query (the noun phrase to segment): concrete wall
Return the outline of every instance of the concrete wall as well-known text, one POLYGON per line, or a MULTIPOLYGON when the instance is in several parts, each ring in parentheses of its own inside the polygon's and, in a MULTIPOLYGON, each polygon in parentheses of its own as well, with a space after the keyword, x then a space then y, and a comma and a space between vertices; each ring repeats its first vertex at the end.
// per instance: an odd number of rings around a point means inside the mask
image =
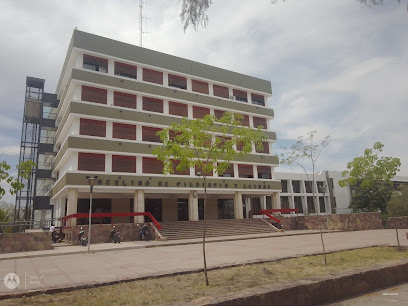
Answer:
POLYGON ((178 221, 178 212, 177 199, 162 199, 162 218, 163 222, 168 221, 178 221))
POLYGON ((394 228, 401 229, 408 229, 408 216, 403 216, 405 217, 394 217, 388 218, 388 227, 391 228, 396 229, 394 228))
MULTIPOLYGON (((328 215, 329 223, 329 229, 334 230, 352 231, 361 230, 382 229, 383 227, 380 213, 360 213, 358 214, 350 214, 328 215)), ((281 223, 285 230, 319 229, 319 225, 323 228, 327 228, 326 215, 313 216, 284 217, 281 217, 281 223)))
POLYGON ((50 250, 52 245, 51 240, 51 232, 32 232, 30 233, 14 233, 0 234, 0 254, 5 253, 23 252, 45 250, 50 250))

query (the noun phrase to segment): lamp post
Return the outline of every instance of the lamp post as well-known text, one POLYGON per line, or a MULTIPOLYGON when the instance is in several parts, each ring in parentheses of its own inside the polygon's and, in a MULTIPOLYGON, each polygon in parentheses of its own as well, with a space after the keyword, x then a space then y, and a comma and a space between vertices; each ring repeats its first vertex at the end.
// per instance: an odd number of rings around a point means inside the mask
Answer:
POLYGON ((320 190, 323 194, 324 198, 324 203, 326 214, 327 229, 328 233, 330 232, 329 228, 329 224, 327 208, 325 196, 326 188, 327 190, 327 186, 324 182, 323 186, 320 186, 320 190))
POLYGON ((92 205, 92 200, 93 188, 98 177, 96 176, 93 177, 87 176, 86 177, 87 182, 90 187, 90 198, 89 215, 89 219, 88 238, 88 254, 90 253, 91 235, 91 223, 92 205))

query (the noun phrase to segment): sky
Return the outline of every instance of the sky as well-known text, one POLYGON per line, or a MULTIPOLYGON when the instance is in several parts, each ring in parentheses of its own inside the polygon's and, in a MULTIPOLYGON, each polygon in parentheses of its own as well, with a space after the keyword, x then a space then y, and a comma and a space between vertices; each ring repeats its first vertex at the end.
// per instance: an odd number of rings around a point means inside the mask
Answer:
MULTIPOLYGON (((273 94, 267 105, 275 110, 275 117, 269 126, 277 135, 277 141, 272 146, 272 154, 281 154, 283 146, 291 146, 299 136, 306 136, 311 130, 317 130, 316 141, 329 135, 332 143, 324 149, 316 165, 316 170, 345 170, 348 163, 378 141, 384 144, 383 155, 401 158, 402 167, 397 175, 408 176, 408 145, 406 134, 408 130, 408 1, 386 0, 384 5, 372 7, 363 6, 354 0, 289 0, 272 5, 270 0, 245 1, 241 0, 214 0, 208 12, 209 22, 206 28, 184 30, 179 16, 181 4, 179 0, 148 0, 143 10, 144 24, 143 46, 147 48, 271 81, 273 94)), ((0 108, 0 158, 15 166, 19 158, 26 75, 45 79, 45 91, 54 93, 74 28, 134 45, 139 45, 139 0, 72 0, 68 1, 50 0, 0 0, 0 7, 0 108)), ((297 172, 302 170, 280 166, 274 171, 297 172)), ((14 202, 14 197, 8 196, 4 199, 14 202)))

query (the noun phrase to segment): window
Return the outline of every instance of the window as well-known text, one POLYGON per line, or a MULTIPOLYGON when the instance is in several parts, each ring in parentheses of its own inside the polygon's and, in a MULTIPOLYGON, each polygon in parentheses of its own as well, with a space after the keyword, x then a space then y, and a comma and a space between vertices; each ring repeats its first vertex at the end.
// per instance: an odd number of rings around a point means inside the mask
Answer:
POLYGON ((268 142, 263 142, 262 145, 263 145, 263 149, 260 150, 256 149, 257 154, 258 153, 262 153, 269 154, 269 146, 268 142))
POLYGON ((170 74, 168 76, 168 85, 171 87, 173 87, 186 90, 187 88, 187 79, 184 77, 179 76, 170 74))
POLYGON ((315 210, 314 202, 313 201, 313 197, 307 197, 307 212, 309 213, 313 213, 317 212, 315 210))
POLYGON ((219 110, 214 110, 214 114, 217 119, 220 119, 225 113, 225 111, 219 110))
POLYGON ((145 68, 143 68, 143 81, 159 84, 163 85, 163 72, 153 70, 145 68))
POLYGON ((238 165, 239 177, 242 178, 254 178, 253 173, 253 166, 249 165, 238 165))
POLYGON ((213 89, 214 95, 215 96, 226 98, 228 99, 229 97, 229 91, 227 87, 217 85, 213 85, 213 89))
POLYGON ((85 135, 94 136, 105 137, 106 135, 106 123, 105 121, 101 121, 86 119, 81 118, 80 121, 80 135, 85 135))
POLYGON ((241 118, 240 122, 241 120, 240 125, 249 127, 249 117, 248 115, 244 115, 240 114, 242 115, 242 120, 241 118))
POLYGON ((234 201, 231 199, 219 199, 218 202, 218 219, 234 219, 234 201))
POLYGON ((178 170, 177 167, 180 163, 180 161, 176 160, 172 160, 173 166, 173 170, 175 175, 190 175, 190 169, 188 168, 184 170, 178 170))
POLYGON ((83 59, 83 68, 95 71, 106 73, 108 72, 108 60, 103 58, 96 57, 84 54, 83 59))
POLYGON ((81 96, 81 100, 84 101, 93 102, 103 104, 107 104, 107 90, 103 89, 86 86, 83 85, 82 88, 81 96))
POLYGON ((247 97, 247 93, 246 92, 234 89, 233 90, 233 94, 235 98, 235 100, 242 102, 246 102, 248 101, 247 97))
POLYGON ((143 141, 154 142, 161 142, 160 138, 161 137, 155 134, 163 129, 157 128, 147 127, 143 126, 142 129, 142 139, 143 141))
POLYGON ((132 65, 116 62, 115 63, 115 75, 135 79, 137 79, 137 67, 132 65))
MULTIPOLYGON (((316 182, 317 188, 317 192, 323 193, 322 187, 323 188, 325 186, 325 182, 323 181, 318 181, 316 182)), ((327 189, 326 187, 325 193, 329 191, 327 189)))
MULTIPOLYGON (((202 173, 200 175, 201 177, 203 170, 198 168, 197 166, 195 169, 195 174, 197 177, 198 175, 199 177, 198 172, 202 173)), ((213 171, 208 172, 210 173, 206 173, 207 176, 213 176, 213 171)))
POLYGON ((234 177, 234 167, 231 163, 230 165, 225 171, 222 175, 219 176, 223 177, 234 177))
POLYGON ((319 197, 319 203, 320 209, 320 213, 324 213, 326 212, 326 208, 325 201, 324 197, 319 197))
POLYGON ((194 106, 193 107, 193 118, 200 118, 200 119, 205 117, 205 115, 209 115, 210 113, 210 109, 202 107, 194 106))
POLYGON ((163 113, 163 101, 159 99, 156 99, 148 97, 143 97, 143 110, 154 112, 163 113))
POLYGON ((137 96, 135 95, 119 92, 114 91, 114 105, 117 106, 135 109, 137 108, 137 96))
POLYGON ((267 120, 264 118, 257 117, 253 117, 253 119, 254 127, 257 128, 261 126, 262 126, 263 129, 267 129, 267 120))
POLYGON ((196 80, 192 80, 192 91, 201 93, 205 94, 209 94, 209 87, 208 83, 196 80))
MULTIPOLYGON (((289 202, 289 198, 286 196, 280 196, 281 208, 282 209, 290 209, 289 202)), ((284 212, 281 214, 290 214, 290 212, 284 212)))
POLYGON ((175 102, 169 102, 169 114, 174 115, 185 117, 189 116, 188 115, 188 108, 186 104, 179 103, 175 102))
POLYGON ((132 140, 136 140, 136 125, 123 124, 119 123, 113 123, 112 136, 113 138, 126 139, 132 140))
POLYGON ((105 156, 104 154, 84 153, 79 153, 78 156, 78 170, 91 171, 105 171, 105 156))
POLYGON ((310 193, 314 192, 312 190, 312 186, 313 182, 311 181, 305 181, 305 182, 306 193, 310 193))
POLYGON ((288 191, 288 181, 286 180, 281 180, 282 191, 283 193, 287 193, 288 191))
POLYGON ((272 178, 271 171, 271 167, 265 166, 257 166, 258 174, 258 178, 263 179, 270 179, 272 178))
POLYGON ((298 196, 295 196, 294 199, 295 209, 298 209, 298 213, 303 213, 303 211, 302 198, 298 196))
POLYGON ((132 156, 128 156, 112 155, 112 172, 122 172, 135 173, 136 171, 136 157, 132 156))
POLYGON ((252 100, 252 104, 261 105, 261 106, 265 106, 265 101, 264 96, 260 95, 259 95, 252 93, 251 96, 252 100))
POLYGON ((143 157, 142 162, 143 160, 143 173, 160 174, 162 174, 163 169, 163 165, 161 161, 160 161, 155 158, 143 157))
POLYGON ((292 181, 293 192, 295 193, 299 193, 301 192, 300 189, 300 181, 292 181))

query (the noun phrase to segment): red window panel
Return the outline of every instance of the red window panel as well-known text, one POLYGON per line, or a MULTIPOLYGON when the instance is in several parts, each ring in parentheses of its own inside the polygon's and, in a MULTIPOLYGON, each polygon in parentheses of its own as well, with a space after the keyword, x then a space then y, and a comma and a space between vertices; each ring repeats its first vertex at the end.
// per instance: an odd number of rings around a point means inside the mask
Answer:
POLYGON ((231 163, 230 165, 221 176, 224 177, 234 177, 234 167, 231 163))
POLYGON ((174 102, 169 102, 169 114, 185 117, 189 116, 188 115, 188 106, 185 104, 174 102))
POLYGON ((143 110, 161 113, 163 113, 163 101, 159 99, 156 99, 148 97, 143 97, 143 110))
POLYGON ((160 174, 162 174, 163 170, 163 165, 161 161, 154 158, 143 157, 142 161, 143 165, 143 173, 160 174))
POLYGON ((225 111, 219 110, 214 110, 214 114, 217 119, 220 119, 225 113, 225 111))
POLYGON ((105 171, 105 154, 84 153, 79 153, 78 156, 78 170, 91 171, 105 171))
POLYGON ((106 122, 104 121, 93 120, 81 118, 80 121, 80 135, 86 135, 93 136, 106 137, 106 122))
POLYGON ((179 165, 180 161, 174 160, 172 161, 173 165, 173 168, 174 174, 179 175, 190 175, 190 169, 188 168, 184 170, 177 170, 177 166, 179 165))
POLYGON ((251 96, 252 100, 252 104, 261 105, 261 106, 265 106, 265 100, 264 96, 260 95, 259 95, 252 93, 251 96))
POLYGON ((229 91, 227 87, 217 85, 213 85, 213 88, 214 96, 217 96, 229 99, 229 91))
POLYGON ((170 74, 168 76, 168 83, 170 87, 175 87, 181 89, 187 89, 187 79, 184 77, 179 76, 170 74))
POLYGON ((113 123, 113 127, 112 134, 113 138, 126 139, 132 140, 136 140, 136 125, 123 124, 119 123, 113 123))
POLYGON ((271 171, 271 167, 265 166, 257 166, 258 174, 258 178, 265 179, 270 179, 272 178, 271 171))
POLYGON ((143 68, 143 81, 159 84, 163 84, 163 72, 158 71, 145 68, 143 68))
POLYGON ((240 124, 243 126, 245 126, 249 127, 249 117, 248 115, 244 115, 240 114, 242 115, 242 119, 240 119, 240 123, 241 122, 240 124))
POLYGON ((239 177, 246 178, 253 178, 253 166, 249 165, 238 165, 239 177))
POLYGON ((115 75, 135 79, 137 79, 137 67, 132 65, 127 64, 118 62, 115 62, 115 75))
POLYGON ((267 129, 267 120, 264 118, 257 117, 253 117, 253 119, 254 127, 256 128, 260 126, 262 126, 263 129, 267 129))
POLYGON ((108 60, 103 58, 92 56, 84 54, 83 59, 83 68, 91 70, 96 71, 107 73, 108 71, 108 60))
POLYGON ((107 90, 98 88, 91 87, 83 85, 82 84, 81 100, 84 101, 93 102, 103 104, 107 104, 107 90))
POLYGON ((209 85, 208 83, 196 80, 192 80, 192 91, 201 93, 205 94, 209 94, 209 85))
POLYGON ((137 101, 137 96, 135 95, 119 92, 114 91, 114 105, 117 106, 129 108, 136 109, 137 101))
POLYGON ((203 107, 193 106, 193 118, 200 118, 200 119, 205 117, 205 116, 210 114, 210 109, 206 108, 203 107))
POLYGON ((159 136, 155 134, 163 129, 157 128, 147 127, 143 126, 142 129, 142 139, 143 141, 156 142, 161 142, 160 136, 159 136))
MULTIPOLYGON (((202 174, 202 170, 196 167, 195 170, 195 175, 198 176, 198 172, 200 171, 201 172, 200 177, 202 174)), ((208 173, 205 174, 208 176, 213 176, 213 172, 212 171, 208 173)))
POLYGON ((233 94, 235 97, 235 98, 237 101, 246 102, 248 101, 247 97, 247 93, 244 91, 239 90, 235 89, 233 89, 233 94))
POLYGON ((129 156, 112 155, 112 172, 121 172, 136 173, 136 157, 130 156, 129 156))
POLYGON ((259 150, 257 148, 256 152, 260 153, 264 153, 269 154, 269 146, 268 142, 264 142, 262 143, 263 145, 263 149, 261 150, 259 150))

